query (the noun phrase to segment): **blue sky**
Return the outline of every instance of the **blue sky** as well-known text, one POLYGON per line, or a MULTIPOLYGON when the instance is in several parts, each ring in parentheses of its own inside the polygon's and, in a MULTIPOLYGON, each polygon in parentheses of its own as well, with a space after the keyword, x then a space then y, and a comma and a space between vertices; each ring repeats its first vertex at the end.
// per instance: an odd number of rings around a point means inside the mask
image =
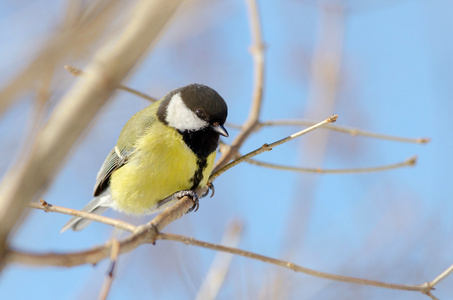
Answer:
MULTIPOLYGON (((334 113, 339 115, 338 124, 398 136, 432 138, 431 143, 424 145, 398 143, 318 130, 262 155, 259 159, 280 164, 325 168, 350 168, 376 166, 402 161, 414 155, 418 156, 417 166, 378 173, 329 175, 301 174, 265 169, 244 163, 224 174, 215 182, 216 194, 214 198, 201 200, 199 211, 187 215, 164 230, 219 244, 224 230, 231 220, 239 220, 245 225, 239 248, 282 259, 322 271, 398 283, 419 284, 432 279, 453 263, 452 144, 452 54, 453 3, 446 1, 389 1, 351 2, 344 13, 340 80, 332 109, 321 99, 309 98, 313 91, 310 68, 320 30, 320 6, 314 1, 260 1, 260 9, 266 46, 266 73, 262 120, 297 118, 320 120, 334 113), (320 149, 317 140, 326 138, 325 148, 320 149)), ((174 88, 193 82, 204 83, 216 89, 229 104, 229 122, 239 124, 247 118, 253 83, 253 65, 248 49, 250 42, 246 5, 241 1, 218 1, 201 4, 173 23, 155 48, 130 77, 126 84, 158 98, 174 88)), ((215 255, 212 251, 159 240, 156 246, 145 245, 120 258, 118 270, 109 299, 135 298, 193 299, 215 255)), ((71 154, 57 178, 43 197, 49 203, 79 209, 90 200, 97 171, 124 124, 135 112, 147 105, 146 101, 120 91, 103 111, 71 154)), ((326 281, 235 256, 219 299, 255 298, 262 294, 271 295, 263 287, 282 289, 289 299, 427 299, 425 295, 326 281)), ((27 299, 31 298, 62 299, 96 298, 107 271, 108 261, 96 265, 71 268, 8 266, 0 277, 0 299, 27 299)), ((0 3, 0 18, 1 30, 0 68, 12 76, 31 59, 59 23, 64 5, 46 1, 0 3)), ((105 242, 112 236, 111 228, 95 223, 82 232, 60 234, 59 230, 67 220, 68 216, 32 211, 12 239, 13 247, 38 252, 83 250, 105 242)), ((0 119, 0 137, 3 157, 17 156, 34 96, 29 92, 0 119)), ((299 130, 295 127, 264 128, 250 138, 240 152, 247 152, 299 130)), ((438 285, 434 294, 442 300, 453 295, 453 280, 451 276, 438 285)), ((52 101, 57 101, 74 79, 62 71, 61 85, 54 92, 52 101)), ((150 217, 137 218, 110 212, 106 214, 137 224, 147 221, 150 217)), ((0 169, 3 175, 13 160, 7 159, 0 162, 0 169)), ((86 61, 73 60, 64 63, 82 67, 86 61)), ((6 84, 8 76, 0 76, 0 86, 6 84)), ((230 142, 238 131, 229 128, 230 136, 230 142)))

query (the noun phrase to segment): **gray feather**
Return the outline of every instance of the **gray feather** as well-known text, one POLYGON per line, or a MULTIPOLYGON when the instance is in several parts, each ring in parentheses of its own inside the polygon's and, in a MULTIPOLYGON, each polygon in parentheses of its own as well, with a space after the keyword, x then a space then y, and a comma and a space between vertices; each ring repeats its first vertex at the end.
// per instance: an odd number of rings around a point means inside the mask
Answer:
MULTIPOLYGON (((81 211, 99 214, 99 215, 106 211, 110 207, 109 203, 110 198, 110 194, 107 195, 103 194, 91 200, 85 207, 81 209, 81 211)), ((69 229, 73 229, 74 231, 78 231, 83 229, 89 225, 93 221, 75 216, 68 221, 63 227, 60 232, 62 233, 69 229)))
POLYGON ((102 193, 108 188, 111 174, 116 170, 126 164, 129 157, 133 149, 128 150, 124 149, 119 150, 117 146, 115 146, 108 155, 100 169, 97 175, 96 182, 93 193, 95 197, 102 193))

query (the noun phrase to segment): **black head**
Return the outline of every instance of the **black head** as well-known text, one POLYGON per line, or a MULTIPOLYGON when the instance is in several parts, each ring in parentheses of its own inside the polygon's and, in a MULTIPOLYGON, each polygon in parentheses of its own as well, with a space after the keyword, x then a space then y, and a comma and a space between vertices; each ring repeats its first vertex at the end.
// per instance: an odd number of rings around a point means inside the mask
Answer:
POLYGON ((226 120, 228 111, 227 106, 223 98, 214 90, 204 85, 198 84, 192 84, 187 86, 176 89, 167 94, 164 98, 158 110, 158 114, 159 120, 169 126, 173 127, 181 132, 189 132, 201 130, 206 130, 208 126, 217 133, 225 136, 229 135, 223 126, 226 120))

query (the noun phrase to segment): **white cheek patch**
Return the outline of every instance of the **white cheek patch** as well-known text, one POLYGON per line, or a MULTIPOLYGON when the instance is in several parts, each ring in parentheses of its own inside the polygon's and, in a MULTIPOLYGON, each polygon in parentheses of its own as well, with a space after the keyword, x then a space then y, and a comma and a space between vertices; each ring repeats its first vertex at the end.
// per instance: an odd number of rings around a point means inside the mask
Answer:
POLYGON ((188 108, 184 103, 179 93, 173 96, 168 105, 167 110, 166 120, 168 125, 182 131, 189 130, 197 130, 208 126, 209 124, 205 121, 197 117, 195 113, 188 108))

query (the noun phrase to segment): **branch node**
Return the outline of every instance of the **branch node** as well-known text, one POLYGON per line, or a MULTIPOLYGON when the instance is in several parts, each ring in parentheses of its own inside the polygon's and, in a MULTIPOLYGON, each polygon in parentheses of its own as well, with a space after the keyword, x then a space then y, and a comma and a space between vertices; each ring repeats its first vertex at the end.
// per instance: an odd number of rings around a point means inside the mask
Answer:
POLYGON ((292 270, 297 272, 296 268, 294 263, 288 262, 286 266, 288 266, 286 267, 292 270))
POLYGON ((141 235, 142 233, 143 232, 147 232, 146 233, 147 239, 146 237, 147 242, 152 244, 154 245, 156 244, 157 236, 159 235, 159 231, 157 226, 154 223, 150 222, 145 225, 141 225, 137 227, 134 233, 136 235, 141 235))
POLYGON ((426 282, 421 285, 422 291, 422 293, 426 293, 425 294, 430 292, 431 291, 435 290, 435 289, 431 284, 430 282, 426 282))
POLYGON ((268 151, 272 150, 272 147, 269 147, 269 144, 266 143, 262 145, 262 148, 268 151))
POLYGON ((249 46, 249 53, 253 55, 257 55, 261 54, 267 49, 267 45, 263 43, 259 43, 261 44, 257 44, 249 46))
POLYGON ((46 200, 40 199, 41 205, 43 206, 44 210, 46 213, 49 212, 49 208, 53 206, 45 201, 46 200))
POLYGON ((64 68, 71 74, 76 77, 81 76, 83 75, 83 71, 82 70, 75 67, 69 65, 65 65, 64 68))

